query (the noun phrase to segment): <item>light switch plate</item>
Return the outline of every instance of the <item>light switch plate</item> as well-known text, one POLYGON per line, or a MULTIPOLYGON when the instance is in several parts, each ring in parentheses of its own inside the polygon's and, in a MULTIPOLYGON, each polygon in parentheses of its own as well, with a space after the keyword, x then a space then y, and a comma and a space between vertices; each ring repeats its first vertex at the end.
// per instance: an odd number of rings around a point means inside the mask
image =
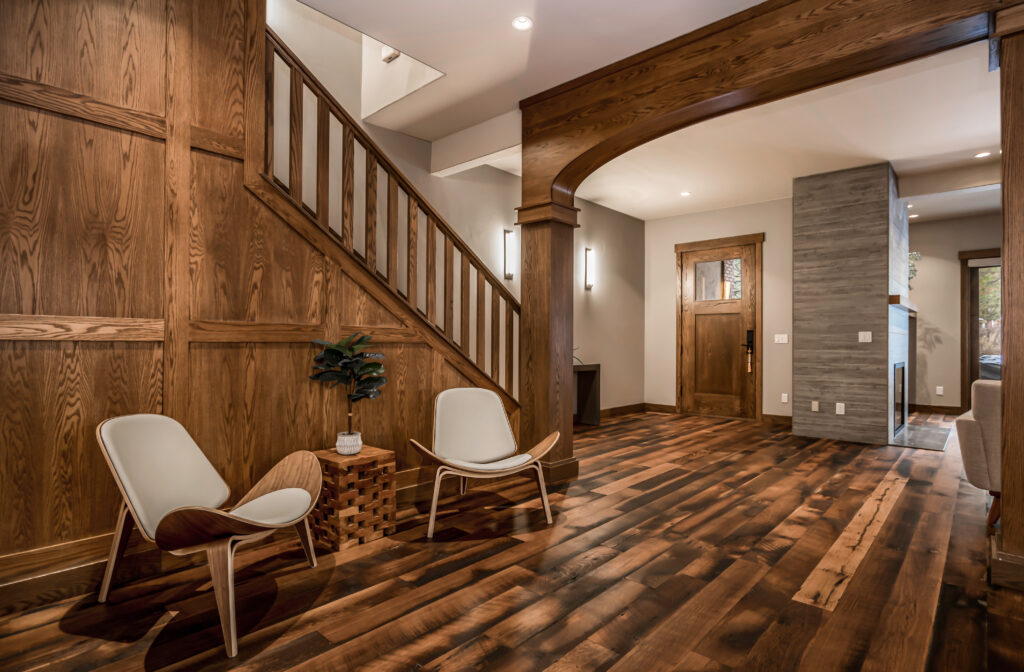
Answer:
POLYGON ((944 394, 944 387, 942 386, 937 386, 936 389, 936 395, 939 396, 943 396, 944 394))
POLYGON ((788 334, 774 334, 774 342, 777 344, 788 344, 789 340, 788 334))
POLYGON ((814 412, 819 412, 820 408, 819 407, 819 401, 815 400, 811 402, 811 411, 814 412))
POLYGON ((863 343, 872 343, 872 331, 859 331, 858 334, 858 342, 863 343))
POLYGON ((838 415, 845 415, 845 403, 841 402, 837 402, 835 406, 835 413, 838 415))
POLYGON ((789 401, 789 397, 788 393, 781 393, 781 402, 784 403, 788 403, 789 401))

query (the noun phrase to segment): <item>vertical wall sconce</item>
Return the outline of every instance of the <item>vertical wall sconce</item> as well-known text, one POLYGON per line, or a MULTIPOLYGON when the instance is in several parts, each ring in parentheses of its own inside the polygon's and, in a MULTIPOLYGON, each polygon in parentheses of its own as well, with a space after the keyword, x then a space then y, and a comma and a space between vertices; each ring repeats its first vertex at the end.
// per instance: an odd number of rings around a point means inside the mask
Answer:
POLYGON ((594 250, 590 248, 585 248, 585 289, 588 290, 592 289, 594 285, 595 269, 594 250))
POLYGON ((513 279, 513 265, 514 261, 513 254, 513 238, 514 232, 511 230, 505 230, 503 235, 504 241, 504 277, 507 281, 513 279))

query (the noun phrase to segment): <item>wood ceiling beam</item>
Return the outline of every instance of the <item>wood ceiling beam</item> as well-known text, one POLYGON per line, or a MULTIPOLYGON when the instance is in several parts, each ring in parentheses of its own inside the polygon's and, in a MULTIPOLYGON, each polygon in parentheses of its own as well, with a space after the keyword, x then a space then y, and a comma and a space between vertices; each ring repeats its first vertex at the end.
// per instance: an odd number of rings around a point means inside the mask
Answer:
POLYGON ((986 38, 990 31, 990 11, 1021 4, 1021 0, 860 0, 853 2, 826 2, 822 0, 769 0, 738 14, 522 101, 523 123, 523 206, 533 206, 551 202, 571 207, 576 188, 593 171, 616 156, 663 135, 710 118, 779 99, 986 38))

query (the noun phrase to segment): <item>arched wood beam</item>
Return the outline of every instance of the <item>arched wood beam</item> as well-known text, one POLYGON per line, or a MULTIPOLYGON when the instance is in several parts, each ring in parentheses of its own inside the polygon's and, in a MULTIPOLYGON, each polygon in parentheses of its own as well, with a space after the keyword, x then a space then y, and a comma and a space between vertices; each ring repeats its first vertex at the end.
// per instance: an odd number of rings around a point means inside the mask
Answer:
POLYGON ((779 99, 986 38, 989 33, 989 12, 1015 4, 1021 0, 770 0, 748 10, 522 101, 523 121, 523 203, 526 208, 552 203, 571 208, 576 187, 594 170, 623 153, 663 135, 710 118, 779 99))

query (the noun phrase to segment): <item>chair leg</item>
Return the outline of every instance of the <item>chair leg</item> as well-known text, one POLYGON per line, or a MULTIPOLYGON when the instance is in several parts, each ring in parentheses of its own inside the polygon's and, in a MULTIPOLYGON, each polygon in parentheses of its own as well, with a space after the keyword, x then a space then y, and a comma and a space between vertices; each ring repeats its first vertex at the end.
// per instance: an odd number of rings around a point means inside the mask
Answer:
POLYGON ((308 516, 297 523, 294 526, 299 538, 299 540, 311 568, 315 568, 317 564, 315 549, 308 522, 308 516))
POLYGON ((438 468, 435 478, 431 507, 428 525, 427 537, 428 539, 432 538, 435 526, 435 522, 439 496, 441 480, 442 480, 444 473, 442 468, 438 468))
POLYGON ((207 547, 207 555, 210 567, 212 582, 220 618, 227 655, 230 659, 237 655, 237 642, 234 591, 233 565, 234 545, 231 539, 224 539, 216 542, 207 547))
POLYGON ((532 466, 536 469, 538 484, 547 521, 549 525, 553 522, 544 479, 542 469, 540 464, 536 463, 532 466))
POLYGON ((101 584, 98 599, 100 603, 106 602, 116 568, 127 546, 134 523, 126 504, 122 501, 114 533, 110 552, 101 584))
POLYGON ((987 517, 987 533, 990 535, 994 534, 996 524, 1000 518, 1001 514, 1001 493, 995 492, 989 492, 994 497, 987 517))
POLYGON ((460 476, 460 495, 465 495, 467 491, 468 478, 460 476))

